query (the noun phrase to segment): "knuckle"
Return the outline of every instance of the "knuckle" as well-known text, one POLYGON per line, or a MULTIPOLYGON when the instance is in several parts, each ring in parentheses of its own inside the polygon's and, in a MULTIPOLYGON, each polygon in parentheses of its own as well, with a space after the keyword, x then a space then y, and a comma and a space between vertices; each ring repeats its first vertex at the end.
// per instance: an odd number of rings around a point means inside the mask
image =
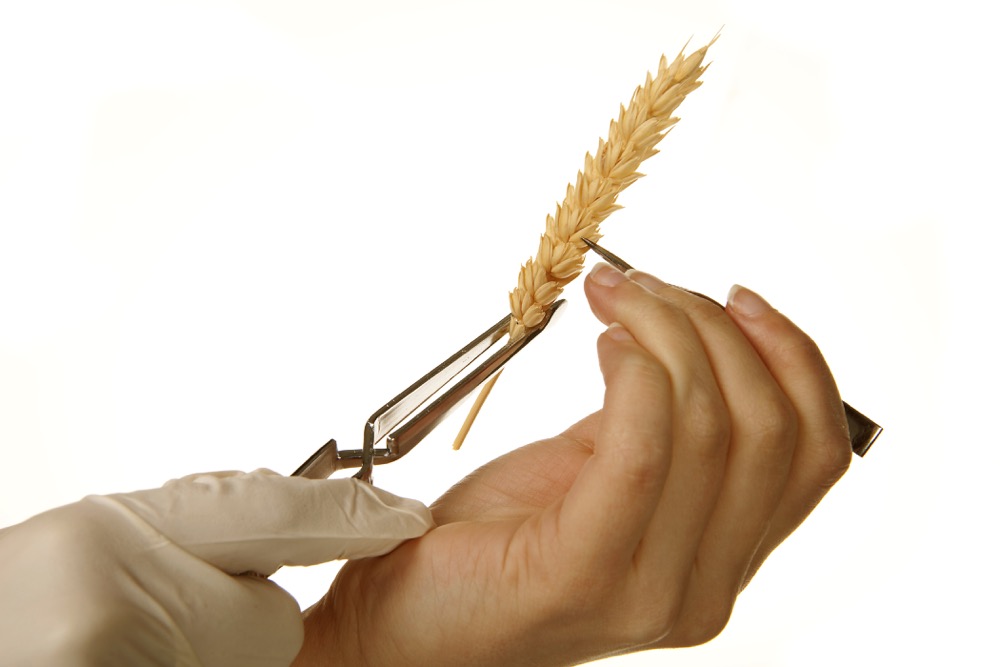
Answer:
POLYGON ((692 313, 692 317, 703 321, 709 323, 718 321, 729 322, 731 319, 722 306, 702 295, 694 293, 690 293, 695 297, 691 302, 687 309, 692 313))
POLYGON ((801 332, 797 335, 786 339, 777 349, 778 357, 785 363, 789 365, 795 365, 811 369, 827 368, 826 360, 818 346, 809 336, 801 332))
POLYGON ((693 389, 685 407, 686 427, 687 434, 705 456, 712 457, 726 450, 732 436, 733 427, 731 418, 724 402, 717 390, 712 390, 701 386, 693 389))
POLYGON ((759 448, 774 456, 787 456, 793 451, 798 435, 799 427, 797 413, 790 401, 783 396, 778 396, 756 407, 749 419, 751 423, 748 428, 753 438, 758 444, 759 448))
POLYGON ((669 376, 664 368, 646 353, 634 353, 623 357, 619 363, 618 372, 627 377, 629 383, 638 386, 644 391, 656 395, 662 393, 660 388, 669 384, 669 376))
POLYGON ((653 491, 658 487, 663 485, 663 479, 662 469, 667 463, 667 457, 663 448, 655 447, 640 447, 633 448, 628 452, 622 452, 622 460, 616 462, 619 475, 623 477, 630 488, 634 489, 637 494, 644 494, 653 491))
POLYGON ((826 487, 832 487, 848 470, 852 461, 852 452, 850 440, 845 434, 841 436, 824 438, 814 445, 815 474, 820 484, 826 487))

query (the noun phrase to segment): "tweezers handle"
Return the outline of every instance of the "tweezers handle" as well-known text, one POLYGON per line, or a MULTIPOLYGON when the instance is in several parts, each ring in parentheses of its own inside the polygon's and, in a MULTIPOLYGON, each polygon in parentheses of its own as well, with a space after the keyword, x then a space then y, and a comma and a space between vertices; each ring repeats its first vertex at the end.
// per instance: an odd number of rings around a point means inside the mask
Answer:
POLYGON ((843 403, 848 423, 851 442, 853 453, 862 458, 868 451, 882 432, 883 428, 866 416, 861 413, 846 402, 843 403))
POLYGON ((511 315, 507 315, 383 406, 370 417, 365 427, 362 449, 338 450, 336 441, 331 439, 306 460, 292 475, 324 480, 338 470, 361 467, 355 477, 371 482, 373 465, 395 461, 408 453, 477 387, 501 369, 521 350, 546 328, 559 313, 566 301, 558 299, 550 308, 542 322, 521 338, 507 343, 491 354, 491 350, 508 334, 511 315), (488 354, 487 358, 461 377, 462 372, 488 354), (376 447, 384 438, 385 447, 376 447))
POLYGON ((293 472, 291 476, 299 476, 314 479, 327 479, 338 470, 350 467, 359 467, 361 463, 361 458, 343 458, 338 450, 336 440, 330 439, 293 472))

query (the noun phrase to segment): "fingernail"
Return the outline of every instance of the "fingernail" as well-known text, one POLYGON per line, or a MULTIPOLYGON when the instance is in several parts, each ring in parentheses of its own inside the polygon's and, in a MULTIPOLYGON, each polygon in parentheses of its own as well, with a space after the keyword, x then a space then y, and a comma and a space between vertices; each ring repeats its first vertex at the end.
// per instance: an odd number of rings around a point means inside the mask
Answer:
POLYGON ((606 332, 608 336, 617 341, 624 342, 634 341, 634 337, 630 333, 624 326, 617 322, 612 322, 609 326, 606 332))
POLYGON ((632 269, 626 272, 626 276, 630 279, 636 282, 650 290, 655 291, 665 286, 670 286, 667 284, 650 274, 634 269, 632 269))
POLYGON ((754 292, 737 284, 732 286, 728 294, 727 303, 730 308, 736 313, 744 316, 755 317, 773 308, 764 299, 754 292))
POLYGON ((595 265, 588 277, 601 286, 612 287, 628 279, 627 276, 610 265, 602 262, 595 265))

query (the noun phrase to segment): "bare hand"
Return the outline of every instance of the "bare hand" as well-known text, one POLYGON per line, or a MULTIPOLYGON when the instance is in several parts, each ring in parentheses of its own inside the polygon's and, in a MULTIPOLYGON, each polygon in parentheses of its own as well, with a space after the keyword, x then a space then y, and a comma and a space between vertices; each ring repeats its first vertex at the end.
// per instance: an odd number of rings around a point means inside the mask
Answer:
POLYGON ((702 644, 725 627, 737 598, 769 553, 804 520, 849 466, 851 452, 845 415, 833 378, 814 342, 751 291, 735 288, 726 309, 642 273, 623 274, 601 265, 588 277, 585 288, 595 315, 610 328, 598 338, 598 353, 607 389, 603 409, 550 440, 534 443, 495 460, 454 487, 432 507, 438 528, 383 557, 352 561, 343 568, 326 597, 306 614, 306 644, 296 664, 407 665, 570 665, 621 652, 702 644))

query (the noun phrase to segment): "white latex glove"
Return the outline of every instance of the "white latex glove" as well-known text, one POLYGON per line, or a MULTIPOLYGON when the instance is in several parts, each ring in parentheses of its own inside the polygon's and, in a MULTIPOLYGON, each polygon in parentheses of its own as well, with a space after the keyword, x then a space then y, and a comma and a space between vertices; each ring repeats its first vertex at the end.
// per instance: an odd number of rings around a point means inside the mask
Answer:
POLYGON ((398 497, 354 479, 318 480, 286 477, 264 470, 247 474, 230 472, 195 475, 170 482, 158 489, 106 496, 91 496, 0 531, 0 666, 47 665, 195 665, 286 666, 295 658, 304 637, 298 604, 287 592, 259 575, 269 575, 283 565, 309 565, 342 558, 358 558, 385 554, 405 540, 423 535, 433 525, 429 510, 419 502, 398 497))

